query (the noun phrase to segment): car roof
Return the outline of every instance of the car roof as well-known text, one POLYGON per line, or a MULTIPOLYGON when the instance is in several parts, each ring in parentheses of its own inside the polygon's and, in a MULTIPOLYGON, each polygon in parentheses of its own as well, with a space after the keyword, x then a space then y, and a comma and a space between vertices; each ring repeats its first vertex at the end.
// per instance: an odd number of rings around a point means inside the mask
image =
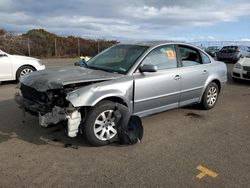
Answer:
POLYGON ((151 47, 156 46, 163 44, 167 44, 175 42, 175 43, 178 41, 143 41, 135 43, 137 45, 147 46, 151 47))
POLYGON ((141 46, 154 47, 159 45, 172 44, 179 44, 193 46, 192 44, 183 42, 184 41, 176 41, 166 40, 164 41, 142 41, 138 42, 126 43, 122 43, 120 44, 135 45, 141 46))
POLYGON ((247 47, 249 46, 241 45, 229 45, 225 46, 222 47, 247 47))

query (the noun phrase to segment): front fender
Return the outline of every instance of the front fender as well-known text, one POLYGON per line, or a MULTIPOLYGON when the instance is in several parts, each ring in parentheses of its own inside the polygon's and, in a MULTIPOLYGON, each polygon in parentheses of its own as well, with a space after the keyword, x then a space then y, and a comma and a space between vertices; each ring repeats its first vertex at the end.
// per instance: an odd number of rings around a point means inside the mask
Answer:
POLYGON ((132 96, 133 94, 133 81, 131 80, 127 80, 121 81, 120 79, 116 81, 113 81, 115 80, 103 82, 83 87, 72 92, 67 95, 66 99, 75 107, 90 106, 94 106, 100 101, 106 98, 112 97, 116 97, 121 99, 126 103, 129 108, 131 108, 131 102, 133 98, 132 96))

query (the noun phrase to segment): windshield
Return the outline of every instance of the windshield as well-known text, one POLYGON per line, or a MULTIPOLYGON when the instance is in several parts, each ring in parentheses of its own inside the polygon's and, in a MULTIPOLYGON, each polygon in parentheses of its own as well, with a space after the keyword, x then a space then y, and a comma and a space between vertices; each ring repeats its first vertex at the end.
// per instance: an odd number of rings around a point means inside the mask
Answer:
POLYGON ((112 47, 105 50, 96 56, 91 59, 87 62, 87 67, 89 68, 98 69, 110 72, 116 72, 122 74, 126 74, 139 57, 149 48, 145 46, 131 45, 117 45, 112 47))

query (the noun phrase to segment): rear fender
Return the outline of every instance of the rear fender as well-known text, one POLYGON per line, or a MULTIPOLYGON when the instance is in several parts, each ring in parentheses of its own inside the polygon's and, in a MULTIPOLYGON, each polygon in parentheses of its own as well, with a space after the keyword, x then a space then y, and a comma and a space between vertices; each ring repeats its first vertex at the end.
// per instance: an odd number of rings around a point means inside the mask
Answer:
POLYGON ((203 96, 206 89, 210 83, 216 80, 220 82, 220 87, 224 84, 222 82, 219 78, 218 80, 218 77, 214 76, 210 76, 206 81, 206 82, 202 90, 202 95, 200 96, 199 103, 201 102, 203 96))

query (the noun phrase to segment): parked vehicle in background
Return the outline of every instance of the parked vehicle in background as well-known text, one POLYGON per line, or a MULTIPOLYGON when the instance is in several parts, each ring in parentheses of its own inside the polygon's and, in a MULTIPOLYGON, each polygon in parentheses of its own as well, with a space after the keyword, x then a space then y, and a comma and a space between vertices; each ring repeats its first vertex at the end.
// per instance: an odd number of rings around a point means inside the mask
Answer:
POLYGON ((221 61, 230 62, 236 62, 241 58, 245 57, 250 54, 249 48, 246 46, 224 46, 217 54, 217 60, 221 61))
POLYGON ((1 50, 0 51, 0 81, 18 80, 21 77, 34 71, 42 70, 46 69, 45 68, 44 64, 43 66, 40 60, 35 58, 25 56, 15 55, 11 55, 1 50))
POLYGON ((237 81, 240 80, 249 80, 250 82, 250 55, 249 55, 244 58, 240 59, 234 66, 232 72, 232 76, 233 80, 237 81))
POLYGON ((204 50, 210 55, 210 56, 215 57, 217 56, 217 52, 219 52, 220 48, 219 46, 210 46, 204 50))
POLYGON ((16 94, 16 100, 20 107, 32 114, 39 116, 40 125, 45 127, 51 124, 55 124, 61 121, 66 121, 68 130, 68 136, 75 137, 78 132, 84 133, 89 143, 93 145, 105 145, 115 140, 117 133, 117 117, 114 113, 117 107, 117 102, 124 106, 132 114, 137 115, 141 117, 179 107, 199 103, 206 109, 210 109, 214 107, 218 99, 219 94, 223 86, 227 80, 227 68, 225 63, 216 61, 205 52, 197 47, 185 43, 171 42, 142 42, 134 44, 119 44, 105 50, 89 60, 84 67, 75 66, 37 72, 32 73, 24 77, 20 81, 20 86, 21 94, 16 94))
POLYGON ((74 63, 75 66, 85 66, 87 61, 91 59, 91 57, 87 56, 80 56, 80 60, 79 61, 74 63))

